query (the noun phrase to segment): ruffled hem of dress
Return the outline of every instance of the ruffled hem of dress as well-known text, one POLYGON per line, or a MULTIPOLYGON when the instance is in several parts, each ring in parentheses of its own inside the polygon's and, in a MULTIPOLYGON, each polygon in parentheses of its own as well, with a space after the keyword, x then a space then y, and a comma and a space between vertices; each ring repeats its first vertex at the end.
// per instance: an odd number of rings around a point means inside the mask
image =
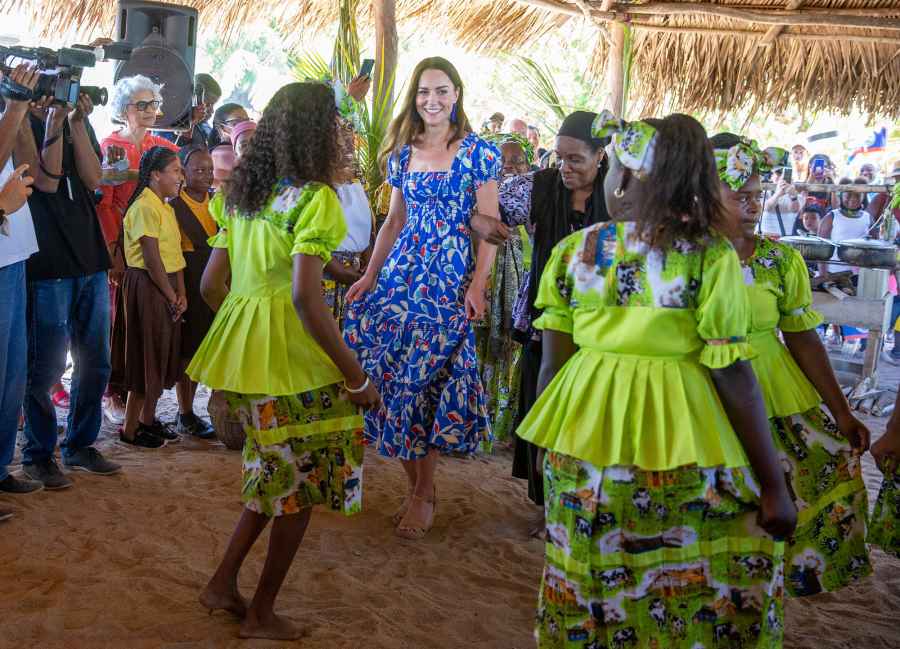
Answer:
POLYGON ((733 342, 735 343, 717 344, 706 344, 701 351, 699 360, 701 364, 710 369, 720 369, 725 368, 741 360, 751 360, 756 356, 756 352, 752 346, 746 342, 733 342))
POLYGON ((822 402, 821 397, 791 356, 788 350, 777 339, 764 346, 761 342, 757 347, 759 353, 752 361, 752 365, 763 394, 768 417, 783 417, 803 413, 820 406, 822 402))
POLYGON ((719 401, 708 372, 695 362, 675 359, 652 359, 610 354, 582 348, 573 356, 545 390, 517 430, 518 436, 541 447, 587 461, 597 466, 634 466, 644 470, 667 470, 690 465, 734 468, 748 465, 747 457, 719 401))
POLYGON ((289 296, 261 298, 230 294, 222 304, 207 334, 186 370, 191 379, 212 388, 243 394, 262 394, 272 396, 292 395, 342 382, 344 377, 324 351, 316 344, 300 322, 289 296))
POLYGON ((806 331, 814 329, 818 327, 824 323, 824 317, 813 309, 806 308, 801 313, 783 316, 780 320, 779 327, 783 332, 793 333, 806 331))

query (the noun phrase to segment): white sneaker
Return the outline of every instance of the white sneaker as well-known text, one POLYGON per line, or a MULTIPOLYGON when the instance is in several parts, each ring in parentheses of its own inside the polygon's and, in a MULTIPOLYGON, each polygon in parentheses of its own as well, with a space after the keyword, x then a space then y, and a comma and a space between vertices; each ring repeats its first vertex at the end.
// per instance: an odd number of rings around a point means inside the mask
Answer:
POLYGON ((104 417, 111 423, 118 426, 123 425, 125 417, 124 409, 117 407, 111 398, 104 397, 102 403, 102 409, 104 417))

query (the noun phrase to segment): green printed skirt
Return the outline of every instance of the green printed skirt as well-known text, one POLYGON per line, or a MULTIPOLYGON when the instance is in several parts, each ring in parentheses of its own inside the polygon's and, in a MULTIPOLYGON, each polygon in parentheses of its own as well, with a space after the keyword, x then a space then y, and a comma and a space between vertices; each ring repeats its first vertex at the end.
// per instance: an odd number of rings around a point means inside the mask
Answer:
POLYGON ((804 413, 770 420, 774 441, 780 456, 786 479, 798 510, 798 526, 785 545, 785 582, 788 596, 797 597, 835 591, 873 572, 866 546, 867 493, 862 479, 860 459, 823 409, 816 407, 804 413))
POLYGON ((776 542, 756 524, 758 488, 749 468, 727 469, 688 467, 664 471, 646 471, 631 467, 598 467, 581 460, 551 452, 545 457, 544 480, 548 541, 537 616, 536 636, 539 649, 618 649, 633 648, 682 649, 731 647, 780 648, 783 634, 783 543, 776 542))
POLYGON ((364 452, 363 419, 357 407, 342 397, 337 384, 296 395, 283 396, 247 395, 224 393, 230 408, 239 416, 247 435, 243 451, 242 482, 242 500, 248 509, 270 517, 296 513, 314 505, 322 505, 346 515, 358 514, 362 508, 362 469, 364 452))
POLYGON ((870 522, 868 542, 895 556, 900 557, 900 472, 895 461, 891 461, 884 467, 884 477, 870 522))

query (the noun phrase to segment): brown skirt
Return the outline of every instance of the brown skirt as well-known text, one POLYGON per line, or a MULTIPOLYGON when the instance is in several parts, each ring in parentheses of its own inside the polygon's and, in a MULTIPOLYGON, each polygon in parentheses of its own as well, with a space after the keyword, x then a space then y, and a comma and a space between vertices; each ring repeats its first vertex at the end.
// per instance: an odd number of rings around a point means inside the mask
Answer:
MULTIPOLYGON (((123 283, 125 353, 124 384, 128 391, 140 394, 158 394, 174 385, 183 373, 182 362, 180 354, 181 323, 172 321, 166 299, 145 270, 130 268, 126 271, 123 283)), ((168 274, 171 285, 176 288, 176 274, 168 274)))
POLYGON ((193 358, 212 324, 215 314, 205 301, 200 292, 200 284, 203 272, 212 252, 208 247, 205 251, 185 252, 184 255, 187 265, 184 271, 184 278, 187 302, 187 309, 183 316, 181 339, 181 357, 188 362, 193 358))

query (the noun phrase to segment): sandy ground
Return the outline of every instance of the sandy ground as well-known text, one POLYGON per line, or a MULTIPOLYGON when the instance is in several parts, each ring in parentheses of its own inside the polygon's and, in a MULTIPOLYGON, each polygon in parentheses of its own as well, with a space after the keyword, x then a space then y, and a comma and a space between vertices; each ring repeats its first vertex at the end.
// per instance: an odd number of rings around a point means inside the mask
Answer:
MULTIPOLYGON (((210 617, 196 598, 220 558, 239 513, 239 455, 216 443, 188 441, 157 451, 137 451, 115 440, 111 428, 104 427, 100 447, 126 468, 122 475, 106 479, 76 472, 72 490, 2 500, 14 506, 18 516, 0 527, 0 648, 58 649, 231 647, 278 648, 288 643, 237 640, 237 622, 220 612, 210 617)), ((531 626, 542 562, 542 544, 526 536, 537 510, 527 502, 525 485, 509 477, 511 460, 507 452, 489 458, 444 460, 439 469, 437 520, 431 535, 419 543, 395 539, 389 519, 404 489, 400 467, 369 453, 365 463, 364 514, 351 518, 317 512, 278 601, 280 611, 308 625, 309 637, 295 645, 311 649, 459 649, 463 648, 518 649, 532 647, 531 626)), ((797 649, 900 648, 900 562, 875 550, 876 575, 837 594, 788 603, 786 647, 797 649)), ((266 551, 260 542, 249 557, 240 580, 243 593, 251 595, 266 551)), ((870 490, 876 491, 881 476, 868 460, 864 470, 870 490)), ((166 395, 162 419, 174 419, 173 396, 166 395)), ((870 420, 874 430, 882 430, 884 420, 870 420)))

